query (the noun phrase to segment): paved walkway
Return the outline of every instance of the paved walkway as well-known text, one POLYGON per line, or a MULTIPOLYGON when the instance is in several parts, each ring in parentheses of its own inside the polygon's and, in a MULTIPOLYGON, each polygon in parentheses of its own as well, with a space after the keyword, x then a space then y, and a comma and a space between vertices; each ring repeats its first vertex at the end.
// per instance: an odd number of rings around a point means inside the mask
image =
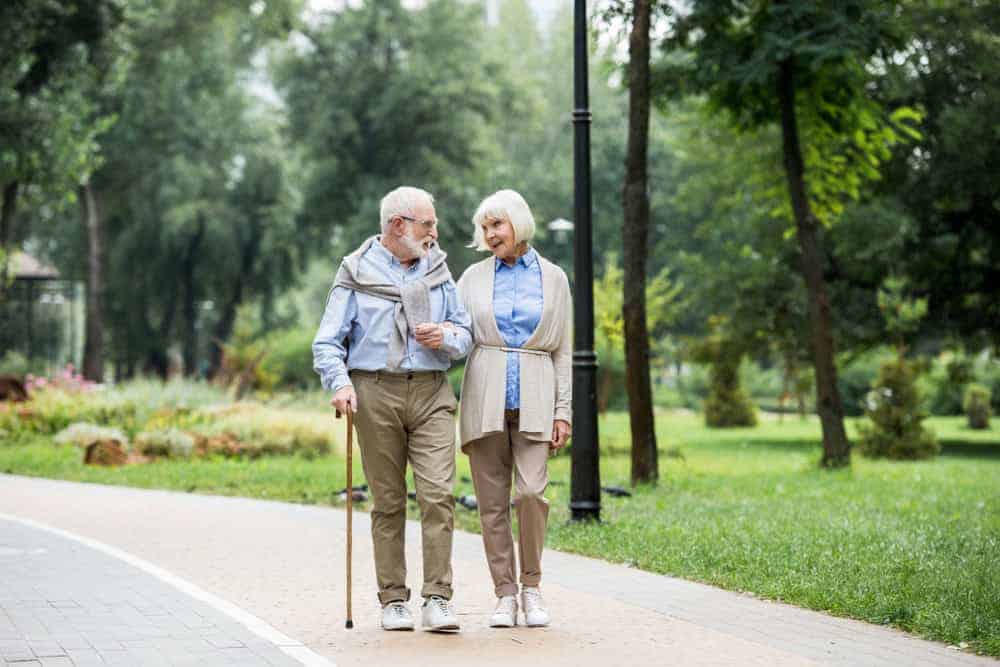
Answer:
MULTIPOLYGON (((713 588, 549 550, 545 556, 545 594, 556 620, 549 629, 490 630, 485 624, 494 602, 478 536, 458 533, 455 542, 456 602, 464 630, 458 636, 384 632, 378 629, 367 514, 355 514, 355 630, 344 630, 343 585, 344 513, 330 508, 94 485, 0 475, 0 665, 151 665, 470 665, 619 665, 998 665, 996 661, 970 655, 888 629, 759 600, 713 588)), ((407 536, 412 585, 419 580, 419 527, 411 523, 407 536)))

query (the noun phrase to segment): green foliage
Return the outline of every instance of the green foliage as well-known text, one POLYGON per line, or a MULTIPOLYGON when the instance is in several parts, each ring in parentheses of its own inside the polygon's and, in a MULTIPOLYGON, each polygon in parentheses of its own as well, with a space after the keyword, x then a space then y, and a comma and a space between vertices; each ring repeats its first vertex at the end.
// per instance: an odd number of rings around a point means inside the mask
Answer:
MULTIPOLYGON (((100 108, 101 97, 116 85, 121 75, 125 48, 123 42, 125 3, 120 0, 81 0, 71 3, 39 2, 5 2, 0 8, 0 40, 5 46, 0 61, 0 183, 4 186, 13 182, 41 189, 46 204, 60 206, 72 202, 77 187, 99 163, 100 145, 97 138, 115 119, 112 111, 100 108)), ((41 194, 29 191, 29 197, 41 194)))
POLYGON ((8 350, 0 359, 0 375, 11 375, 23 377, 33 370, 33 366, 26 356, 15 350, 8 350))
POLYGON ((742 388, 740 381, 740 365, 745 352, 745 347, 741 342, 728 336, 723 321, 717 321, 712 325, 714 330, 712 334, 698 343, 695 349, 695 358, 702 363, 711 364, 710 379, 710 392, 704 403, 705 420, 708 427, 721 428, 745 426, 755 426, 757 422, 755 406, 742 388))
POLYGON ((897 276, 891 276, 885 280, 878 293, 878 305, 886 322, 887 332, 895 342, 899 355, 903 354, 906 348, 904 340, 906 336, 915 331, 922 319, 927 315, 927 298, 906 299, 906 281, 897 276))
POLYGON ((142 454, 148 456, 179 458, 186 458, 191 456, 194 450, 195 442, 194 438, 179 429, 173 428, 164 430, 144 431, 137 435, 134 441, 135 448, 142 454))
POLYGON ((940 415, 958 415, 963 413, 962 404, 966 386, 975 379, 975 370, 974 361, 961 351, 945 351, 932 361, 929 372, 920 380, 927 397, 927 405, 931 414, 940 415))
POLYGON ((99 441, 112 441, 118 443, 127 449, 130 443, 128 437, 120 430, 113 427, 101 426, 86 422, 74 422, 58 433, 52 439, 57 444, 72 444, 82 448, 85 448, 99 441))
POLYGON ((868 395, 878 376, 879 370, 884 363, 892 359, 894 354, 890 349, 882 347, 866 351, 856 355, 842 355, 838 364, 838 389, 842 399, 845 415, 852 416, 859 416, 865 413, 868 395))
POLYGON ((464 376, 465 361, 462 361, 450 368, 447 374, 449 384, 456 397, 460 399, 461 397, 461 387, 464 376))
POLYGON ((929 316, 921 330, 928 339, 960 338, 971 350, 1000 343, 1000 290, 995 289, 1000 248, 1000 210, 995 204, 1000 193, 1000 148, 994 123, 983 122, 1000 103, 1000 73, 994 64, 1000 60, 1000 14, 993 3, 951 1, 902 3, 893 24, 908 38, 905 46, 876 56, 869 67, 886 72, 869 91, 883 106, 912 105, 922 109, 921 133, 912 150, 894 156, 879 192, 886 199, 897 202, 905 217, 899 229, 905 244, 895 256, 895 271, 905 273, 915 293, 927 297, 929 316))
POLYGON ((939 452, 940 446, 934 434, 921 424, 926 415, 921 410, 913 366, 904 359, 898 358, 884 362, 868 396, 866 414, 870 422, 859 425, 860 436, 858 443, 862 454, 871 458, 886 458, 898 460, 914 460, 932 458, 939 452))
POLYGON ((976 429, 988 429, 991 412, 991 407, 990 403, 991 393, 989 388, 980 384, 972 383, 967 386, 963 401, 963 408, 967 416, 969 428, 976 429))
POLYGON ((304 327, 275 331, 267 337, 263 345, 267 352, 261 364, 261 370, 266 376, 275 378, 275 385, 280 388, 293 389, 309 389, 317 384, 317 376, 313 368, 312 343, 314 331, 304 327))
POLYGON ((456 221, 467 217, 489 186, 476 168, 499 156, 499 148, 487 128, 519 101, 519 92, 507 84, 507 71, 496 53, 487 48, 479 8, 454 0, 432 0, 413 10, 404 8, 399 0, 366 1, 327 15, 327 19, 302 30, 307 44, 288 51, 276 69, 277 80, 288 103, 289 132, 308 160, 300 232, 318 254, 343 254, 378 229, 378 202, 385 193, 402 183, 425 187, 436 196, 439 210, 457 223, 441 225, 442 244, 461 268, 473 254, 464 247, 471 231, 456 221))
POLYGON ((114 426, 128 433, 136 433, 137 406, 131 401, 107 392, 100 391, 84 394, 53 388, 35 390, 29 402, 0 410, 0 429, 16 435, 29 433, 52 434, 62 431, 74 422, 84 422, 102 426, 114 426))
MULTIPOLYGON (((619 409, 627 405, 627 393, 625 389, 624 327, 623 312, 623 270, 617 265, 617 255, 611 252, 606 254, 603 275, 594 281, 595 349, 598 359, 598 410, 602 413, 610 408, 619 409)), ((672 282, 666 269, 648 281, 646 290, 647 308, 647 324, 650 332, 654 333, 674 320, 678 309, 677 300, 681 287, 672 282)))
MULTIPOLYGON (((920 136, 914 127, 921 117, 919 110, 901 105, 894 109, 884 109, 865 93, 873 74, 863 63, 881 48, 889 48, 902 41, 893 24, 894 3, 867 1, 734 4, 724 0, 704 0, 680 12, 674 35, 663 43, 667 54, 655 79, 654 92, 664 99, 691 91, 706 92, 712 108, 729 114, 735 126, 747 131, 768 126, 780 120, 777 86, 780 63, 789 62, 795 69, 796 108, 811 207, 819 220, 829 225, 841 215, 846 201, 859 199, 864 185, 879 178, 878 166, 890 158, 893 145, 920 136)), ((773 212, 788 222, 792 220, 789 197, 783 195, 786 186, 779 168, 770 171, 772 197, 778 203, 773 212)))

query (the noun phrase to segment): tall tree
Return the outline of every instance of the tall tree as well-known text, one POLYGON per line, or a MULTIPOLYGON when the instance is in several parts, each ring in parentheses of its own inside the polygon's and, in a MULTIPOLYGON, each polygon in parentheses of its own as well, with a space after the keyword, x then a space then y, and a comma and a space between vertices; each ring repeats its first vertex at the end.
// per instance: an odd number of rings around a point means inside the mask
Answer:
MULTIPOLYGON (((405 9, 399 0, 368 1, 329 14, 322 23, 306 30, 307 44, 289 53, 277 69, 277 79, 288 103, 289 133, 308 164, 301 221, 303 235, 319 253, 337 255, 377 231, 378 203, 383 193, 403 182, 425 187, 436 195, 440 216, 464 221, 490 185, 481 172, 490 159, 504 159, 488 128, 506 108, 517 104, 516 91, 503 83, 507 72, 495 53, 484 47, 482 12, 457 0, 431 0, 417 9, 405 9), (501 90, 508 90, 511 97, 502 99, 501 90)), ((472 233, 467 224, 442 224, 441 239, 459 268, 475 257, 465 246, 472 233)))
POLYGON ((624 215, 622 231, 623 240, 624 282, 623 315, 625 335, 625 361, 631 435, 631 479, 633 484, 655 482, 658 478, 658 459, 649 366, 650 352, 646 312, 646 276, 650 213, 647 172, 650 112, 650 52, 651 0, 636 0, 633 4, 629 49, 628 81, 629 95, 629 124, 625 176, 622 192, 624 215))
MULTIPOLYGON (((98 151, 96 138, 111 119, 96 109, 96 97, 116 70, 116 60, 121 56, 118 37, 125 14, 122 0, 82 0, 71 3, 34 2, 30 0, 12 0, 0 6, 0 41, 5 45, 0 56, 0 262, 0 273, 6 274, 6 260, 15 238, 18 201, 33 190, 50 206, 72 202, 78 185, 96 165, 98 151)), ((6 285, 0 279, 0 297, 6 285)), ((20 236, 27 236, 27 230, 21 230, 20 236)))
POLYGON ((862 183, 879 175, 874 165, 890 157, 889 148, 898 138, 902 118, 890 116, 867 97, 865 87, 871 76, 864 66, 874 54, 899 42, 891 29, 894 4, 866 0, 793 2, 774 0, 751 4, 732 3, 727 0, 698 0, 680 22, 671 46, 694 58, 665 60, 681 69, 694 89, 706 92, 716 108, 725 111, 739 127, 750 129, 777 123, 780 128, 788 206, 784 208, 792 221, 799 248, 799 269, 808 294, 811 349, 816 383, 817 407, 823 430, 822 466, 837 467, 849 464, 850 452, 838 389, 830 296, 825 273, 827 254, 820 246, 821 229, 843 212, 844 200, 857 197, 862 183))
POLYGON ((894 255, 896 272, 904 272, 908 283, 917 295, 928 297, 929 316, 920 324, 924 339, 960 340, 974 350, 989 345, 1000 349, 1000 289, 1000 207, 1000 150, 994 118, 1000 101, 1000 13, 994 3, 957 0, 930 2, 912 0, 903 3, 897 20, 907 37, 905 45, 879 58, 875 66, 887 72, 872 92, 886 106, 905 104, 923 109, 922 136, 910 151, 894 156, 878 189, 880 207, 901 211, 902 244, 894 255))

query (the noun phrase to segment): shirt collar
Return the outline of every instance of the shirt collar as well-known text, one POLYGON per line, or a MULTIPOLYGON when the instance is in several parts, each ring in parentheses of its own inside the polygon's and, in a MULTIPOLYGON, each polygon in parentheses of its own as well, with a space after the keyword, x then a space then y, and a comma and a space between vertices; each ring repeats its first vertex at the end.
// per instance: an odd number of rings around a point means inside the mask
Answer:
POLYGON ((526 253, 519 258, 513 267, 506 265, 501 258, 495 258, 495 271, 500 270, 501 266, 509 268, 515 268, 519 265, 526 267, 530 267, 537 262, 537 253, 530 246, 526 253))

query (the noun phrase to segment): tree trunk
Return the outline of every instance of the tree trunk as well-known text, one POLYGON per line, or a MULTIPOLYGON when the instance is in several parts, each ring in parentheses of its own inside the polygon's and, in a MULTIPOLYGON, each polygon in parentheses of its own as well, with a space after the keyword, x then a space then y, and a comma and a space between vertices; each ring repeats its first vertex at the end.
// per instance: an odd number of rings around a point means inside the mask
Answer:
POLYGON ((781 111, 784 163, 800 248, 801 269, 809 297, 810 334, 814 365, 817 396, 817 411, 821 420, 823 439, 823 452, 821 463, 824 467, 840 467, 850 464, 850 444, 845 431, 842 405, 837 386, 837 372, 834 359, 834 347, 829 297, 822 271, 822 256, 818 248, 817 230, 818 224, 809 204, 806 192, 804 168, 798 134, 795 106, 795 63, 791 58, 779 63, 778 96, 781 111))
POLYGON ((650 105, 650 0, 636 0, 630 37, 629 94, 629 124, 623 202, 624 211, 623 242, 624 283, 623 312, 625 337, 626 385, 628 395, 631 433, 631 484, 655 482, 658 478, 658 460, 649 365, 650 350, 646 314, 646 271, 649 215, 647 163, 650 105))
POLYGON ((8 271, 13 244, 14 226, 19 185, 18 181, 12 181, 4 185, 2 205, 0 205, 0 253, 2 261, 0 265, 0 298, 6 292, 8 281, 8 271))
POLYGON ((199 215, 197 227, 195 232, 188 242, 181 268, 181 279, 183 287, 183 302, 184 326, 182 336, 183 362, 185 375, 192 376, 196 374, 197 354, 197 340, 196 329, 197 319, 195 269, 199 250, 205 233, 205 220, 199 215))
POLYGON ((238 278, 232 295, 229 301, 223 306, 220 317, 214 329, 213 342, 210 358, 209 377, 214 378, 221 369, 223 354, 222 344, 228 340, 232 333, 235 323, 237 309, 242 300, 243 284, 242 279, 238 278))
POLYGON ((104 371, 104 317, 103 301, 104 285, 103 281, 104 245, 102 222, 102 213, 92 186, 89 182, 79 186, 78 192, 82 221, 86 231, 88 244, 87 267, 85 338, 82 371, 85 378, 97 382, 103 381, 104 371))

